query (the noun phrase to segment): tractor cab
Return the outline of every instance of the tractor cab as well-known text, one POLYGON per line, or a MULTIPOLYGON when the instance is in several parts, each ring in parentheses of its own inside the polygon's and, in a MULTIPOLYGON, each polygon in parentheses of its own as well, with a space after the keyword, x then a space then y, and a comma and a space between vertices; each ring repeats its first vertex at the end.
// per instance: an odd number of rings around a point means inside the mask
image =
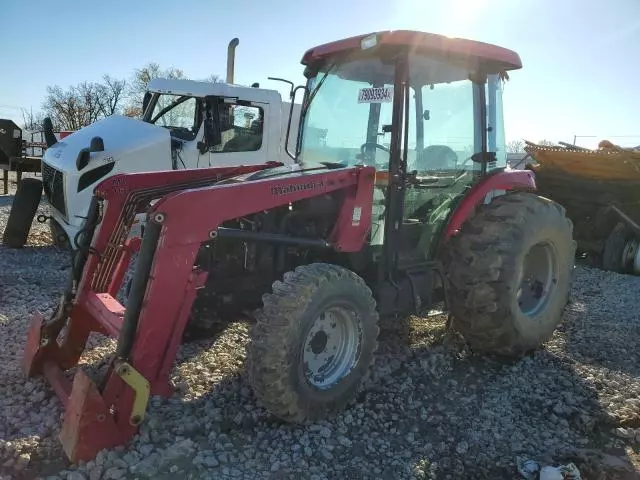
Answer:
POLYGON ((502 112, 501 86, 506 70, 520 68, 520 60, 517 54, 503 48, 418 32, 393 31, 352 38, 310 49, 301 62, 306 65, 307 95, 298 148, 298 160, 303 167, 368 165, 376 167, 371 244, 380 248, 387 243, 413 261, 423 261, 434 257, 440 235, 452 211, 471 186, 486 174, 504 169, 506 162, 504 127, 502 112), (384 242, 386 236, 399 234, 398 242, 384 242))

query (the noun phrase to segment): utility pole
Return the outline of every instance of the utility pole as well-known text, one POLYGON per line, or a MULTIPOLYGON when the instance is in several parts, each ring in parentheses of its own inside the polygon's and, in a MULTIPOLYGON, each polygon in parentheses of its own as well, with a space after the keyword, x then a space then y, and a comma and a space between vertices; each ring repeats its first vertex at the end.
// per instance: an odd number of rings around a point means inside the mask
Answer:
POLYGON ((596 138, 596 136, 594 135, 584 136, 586 135, 577 136, 579 135, 574 135, 573 145, 575 146, 576 144, 577 138, 596 138))

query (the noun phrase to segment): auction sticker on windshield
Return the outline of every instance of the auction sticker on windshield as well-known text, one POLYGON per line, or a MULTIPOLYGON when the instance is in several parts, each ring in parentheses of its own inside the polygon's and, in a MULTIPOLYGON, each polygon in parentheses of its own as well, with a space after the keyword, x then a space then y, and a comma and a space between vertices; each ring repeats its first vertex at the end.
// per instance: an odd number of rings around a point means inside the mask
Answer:
POLYGON ((375 88, 364 88, 359 90, 358 103, 385 103, 392 102, 393 98, 393 87, 379 87, 375 88))

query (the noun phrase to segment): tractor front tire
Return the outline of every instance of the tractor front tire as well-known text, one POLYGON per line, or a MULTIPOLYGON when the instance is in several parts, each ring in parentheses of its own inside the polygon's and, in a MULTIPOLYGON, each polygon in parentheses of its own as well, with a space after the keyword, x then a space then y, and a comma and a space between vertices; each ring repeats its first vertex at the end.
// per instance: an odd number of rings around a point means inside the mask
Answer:
POLYGON ((378 318, 375 301, 370 290, 362 278, 349 270, 335 265, 316 263, 299 267, 285 274, 283 280, 275 282, 271 293, 263 295, 263 308, 256 312, 256 321, 251 330, 251 341, 247 350, 248 375, 254 391, 260 403, 278 418, 295 424, 322 419, 341 409, 356 394, 371 366, 377 346, 378 318))
POLYGON ((445 248, 445 260, 450 292, 450 307, 453 318, 453 327, 463 335, 474 351, 518 358, 535 349, 549 339, 560 322, 569 298, 575 260, 576 243, 573 238, 573 224, 566 216, 564 208, 555 202, 529 192, 511 192, 497 197, 490 203, 479 207, 477 213, 466 222, 445 248))

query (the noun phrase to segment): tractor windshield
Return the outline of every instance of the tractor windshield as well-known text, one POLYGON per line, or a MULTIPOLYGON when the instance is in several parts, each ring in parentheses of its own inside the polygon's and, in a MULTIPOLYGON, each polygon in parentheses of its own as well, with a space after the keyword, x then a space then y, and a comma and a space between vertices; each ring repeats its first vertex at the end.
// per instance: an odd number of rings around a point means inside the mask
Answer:
POLYGON ((348 165, 375 163, 380 168, 387 168, 389 155, 384 149, 377 148, 365 160, 365 155, 370 148, 367 142, 377 143, 388 149, 391 133, 382 133, 383 126, 391 126, 395 64, 384 64, 377 58, 348 61, 328 66, 311 79, 308 85, 311 101, 305 115, 299 162, 306 167, 320 166, 324 162, 348 165))
MULTIPOLYGON (((379 170, 387 170, 389 165, 389 150, 391 138, 394 92, 395 62, 383 62, 379 57, 368 57, 328 65, 309 81, 308 87, 310 91, 308 108, 304 117, 303 133, 298 160, 304 167, 314 167, 329 163, 351 166, 360 164, 373 165, 379 170)), ((407 170, 430 175, 441 172, 475 171, 481 167, 471 160, 472 154, 482 151, 479 86, 468 79, 472 73, 466 65, 461 66, 422 55, 409 55, 409 67, 407 75, 408 93, 408 110, 403 117, 408 119, 408 124, 398 126, 407 130, 406 141, 399 147, 407 153, 407 170)))

